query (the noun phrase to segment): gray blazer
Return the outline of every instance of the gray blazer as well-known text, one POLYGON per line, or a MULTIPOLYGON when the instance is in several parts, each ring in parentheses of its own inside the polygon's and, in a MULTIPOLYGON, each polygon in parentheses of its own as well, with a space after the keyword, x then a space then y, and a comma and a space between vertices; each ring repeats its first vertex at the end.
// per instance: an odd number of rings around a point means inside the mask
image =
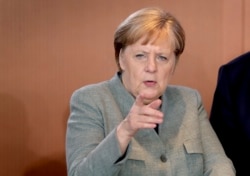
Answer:
POLYGON ((70 117, 68 121, 66 140, 66 151, 68 175, 71 176, 235 176, 235 171, 231 161, 226 156, 222 147, 208 120, 207 114, 202 104, 200 95, 197 91, 190 88, 178 86, 169 86, 162 97, 163 102, 160 110, 164 113, 164 122, 159 125, 159 134, 153 129, 144 129, 139 131, 131 141, 124 156, 121 156, 121 153, 116 135, 116 127, 127 115, 134 102, 134 98, 124 87, 117 73, 111 80, 96 84, 86 86, 75 91, 71 97, 70 106, 70 117))

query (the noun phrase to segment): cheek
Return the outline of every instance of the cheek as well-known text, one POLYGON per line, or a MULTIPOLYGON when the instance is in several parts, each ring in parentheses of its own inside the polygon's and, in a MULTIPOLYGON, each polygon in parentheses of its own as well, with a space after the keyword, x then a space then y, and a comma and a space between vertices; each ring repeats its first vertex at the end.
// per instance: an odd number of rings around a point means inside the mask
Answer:
POLYGON ((130 79, 135 80, 139 80, 144 75, 143 68, 142 68, 135 63, 128 63, 126 69, 128 70, 126 70, 130 76, 130 79))
POLYGON ((139 69, 132 69, 129 71, 131 83, 132 81, 134 85, 135 86, 137 87, 141 85, 143 80, 144 80, 145 74, 143 71, 138 68, 139 69))
POLYGON ((173 74, 173 69, 167 69, 167 71, 162 72, 160 79, 162 79, 160 81, 163 86, 166 86, 171 78, 172 78, 173 74))
POLYGON ((140 85, 142 78, 142 74, 136 70, 132 69, 134 70, 130 70, 129 74, 129 78, 132 85, 130 86, 138 87, 140 85))

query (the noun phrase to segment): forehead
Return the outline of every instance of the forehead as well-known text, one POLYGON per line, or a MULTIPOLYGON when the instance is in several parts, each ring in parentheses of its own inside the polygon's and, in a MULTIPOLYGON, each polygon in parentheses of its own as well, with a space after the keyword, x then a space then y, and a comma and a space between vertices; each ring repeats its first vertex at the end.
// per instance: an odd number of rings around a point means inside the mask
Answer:
POLYGON ((149 35, 145 35, 143 36, 133 44, 132 45, 128 45, 134 48, 143 48, 145 49, 153 46, 156 49, 163 51, 169 51, 169 52, 174 50, 174 42, 173 42, 171 37, 166 33, 155 33, 157 34, 149 35))

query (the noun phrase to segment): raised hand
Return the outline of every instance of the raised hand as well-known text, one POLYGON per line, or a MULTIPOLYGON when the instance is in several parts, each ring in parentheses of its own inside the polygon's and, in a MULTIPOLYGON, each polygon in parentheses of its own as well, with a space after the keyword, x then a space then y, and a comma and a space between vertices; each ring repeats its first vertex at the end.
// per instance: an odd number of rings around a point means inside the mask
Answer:
POLYGON ((163 122, 163 114, 162 112, 158 110, 161 104, 161 100, 157 99, 153 101, 149 104, 144 104, 144 100, 148 98, 146 94, 141 94, 137 96, 135 101, 129 113, 125 119, 120 123, 117 129, 117 135, 122 151, 126 151, 125 150, 128 144, 131 139, 136 133, 138 130, 148 128, 155 128, 157 124, 158 124, 163 122))

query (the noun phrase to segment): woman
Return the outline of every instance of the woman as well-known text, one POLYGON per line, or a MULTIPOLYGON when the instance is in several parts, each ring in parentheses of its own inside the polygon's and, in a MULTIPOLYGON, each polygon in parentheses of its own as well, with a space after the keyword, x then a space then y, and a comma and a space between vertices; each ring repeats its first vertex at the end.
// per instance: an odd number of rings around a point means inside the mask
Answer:
POLYGON ((114 41, 115 55, 119 70, 117 74, 110 80, 95 84, 86 86, 75 91, 72 96, 70 105, 71 111, 67 129, 66 148, 68 175, 73 176, 111 176, 115 175, 122 176, 157 176, 161 175, 192 176, 208 175, 212 176, 235 176, 233 164, 226 156, 223 149, 210 125, 198 91, 189 88, 178 86, 168 85, 180 56, 184 50, 185 42, 184 32, 178 21, 170 14, 159 8, 144 8, 132 14, 120 24, 115 33, 114 41))

